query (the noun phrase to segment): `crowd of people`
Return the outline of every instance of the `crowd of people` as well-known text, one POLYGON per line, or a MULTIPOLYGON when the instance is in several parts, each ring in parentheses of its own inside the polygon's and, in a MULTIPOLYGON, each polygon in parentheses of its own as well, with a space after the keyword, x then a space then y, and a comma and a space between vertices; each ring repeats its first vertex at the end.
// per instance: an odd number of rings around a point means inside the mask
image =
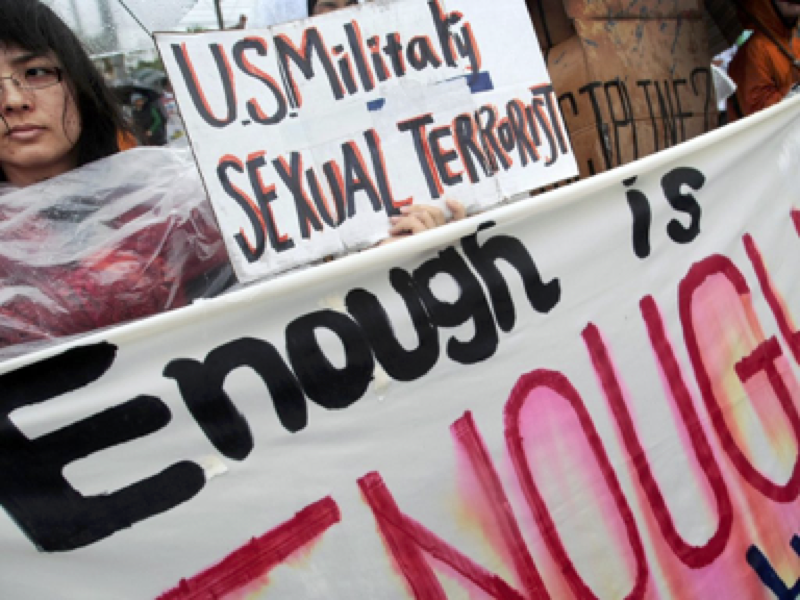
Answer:
MULTIPOLYGON (((219 294, 234 281, 223 242, 193 163, 165 150, 142 147, 164 145, 164 115, 153 100, 141 94, 131 95, 132 118, 125 119, 120 104, 72 31, 41 0, 0 0, 0 112, 5 130, 0 139, 0 348, 74 335, 183 306, 198 297, 219 294)), ((739 88, 728 103, 733 120, 779 102, 799 80, 800 41, 795 37, 800 0, 740 0, 743 19, 755 32, 734 57, 728 72, 739 88)), ((392 223, 391 241, 444 224, 447 219, 440 209, 414 204, 392 223)), ((357 0, 309 0, 308 13, 315 16, 354 4, 357 0)), ((463 206, 450 202, 453 218, 463 218, 463 206)))

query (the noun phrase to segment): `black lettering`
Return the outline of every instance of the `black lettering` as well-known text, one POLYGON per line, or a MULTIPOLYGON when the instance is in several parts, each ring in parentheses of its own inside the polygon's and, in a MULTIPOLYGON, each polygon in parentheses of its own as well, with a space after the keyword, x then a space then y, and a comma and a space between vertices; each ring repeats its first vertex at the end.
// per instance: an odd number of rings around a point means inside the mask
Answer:
POLYGON ((636 85, 643 89, 651 121, 654 139, 654 150, 657 151, 660 149, 659 143, 658 130, 656 119, 650 95, 649 87, 653 82, 650 80, 639 80, 636 85))
POLYGON ((440 193, 438 180, 434 171, 434 165, 431 163, 432 159, 427 141, 427 136, 425 127, 433 122, 433 117, 429 114, 425 114, 408 120, 397 123, 398 131, 405 132, 410 131, 412 135, 415 150, 428 187, 429 192, 432 198, 440 198, 440 193))
POLYGON ((323 164, 323 170, 329 185, 338 216, 336 223, 338 226, 346 219, 347 213, 345 208, 344 183, 339 166, 335 161, 329 161, 323 164))
POLYGON ((226 57, 219 44, 210 44, 209 48, 215 61, 223 89, 227 110, 225 117, 219 118, 214 115, 201 88, 195 71, 187 52, 186 45, 172 44, 172 48, 175 59, 195 107, 199 114, 208 125, 217 128, 222 128, 230 124, 236 119, 237 111, 237 103, 232 73, 226 57))
POLYGON ((304 397, 297 380, 273 345, 265 341, 251 338, 242 338, 220 346, 211 351, 202 362, 191 359, 177 359, 170 362, 163 371, 165 377, 176 380, 187 408, 208 439, 220 453, 229 458, 241 461, 249 455, 253 448, 253 440, 249 424, 224 389, 225 380, 231 372, 242 367, 248 367, 261 377, 267 387, 280 423, 288 431, 294 433, 303 429, 307 423, 307 411, 304 397))
POLYGON ((397 77, 401 77, 405 75, 406 70, 403 58, 403 46, 400 40, 398 33, 391 33, 387 35, 387 43, 383 50, 386 55, 389 56, 394 74, 397 77))
POLYGON ((341 145, 344 157, 345 179, 345 192, 348 217, 353 217, 356 211, 355 204, 355 194, 360 191, 365 191, 375 212, 380 211, 382 207, 381 198, 367 170, 366 165, 362 162, 360 153, 356 145, 352 141, 341 145))
POLYGON ((580 94, 588 94, 594 112, 597 135, 603 150, 603 156, 605 167, 605 171, 613 167, 610 153, 610 149, 605 141, 605 137, 604 124, 601 109, 595 91, 598 88, 602 87, 602 84, 598 82, 591 82, 579 89, 580 94))
MULTIPOLYGON (((453 35, 459 55, 467 58, 470 65, 468 69, 472 73, 471 80, 476 79, 480 71, 481 65, 481 59, 479 50, 476 41, 469 23, 465 23, 460 30, 462 35, 453 35)), ((457 19, 454 24, 458 22, 457 19)))
POLYGON ((559 105, 563 111, 563 105, 566 100, 570 105, 570 107, 574 116, 578 116, 578 110, 576 101, 573 94, 570 92, 564 94, 559 97, 559 105))
POLYGON ((498 343, 498 334, 490 308, 479 281, 475 277, 464 260, 453 247, 440 251, 439 257, 427 261, 413 272, 413 278, 434 325, 441 327, 457 327, 471 320, 474 325, 474 336, 468 341, 462 341, 453 336, 447 341, 447 355, 456 362, 464 364, 472 364, 488 359, 495 353, 498 343), (440 275, 449 276, 459 292, 456 301, 440 300, 431 289, 431 282, 440 275))
MULTIPOLYGON (((650 254, 650 230, 652 221, 652 217, 650 204, 645 194, 639 190, 635 189, 626 189, 626 196, 627 202, 631 212, 633 221, 632 230, 632 241, 635 255, 641 259, 647 258, 650 254)), ((637 177, 633 177, 623 181, 623 185, 627 188, 636 182, 637 177)))
MULTIPOLYGON (((266 229, 268 238, 273 249, 278 252, 288 250, 294 247, 294 241, 286 235, 280 236, 270 205, 272 201, 278 200, 274 185, 265 187, 259 171, 267 164, 263 154, 257 154, 250 157, 247 162, 247 172, 258 203, 260 217, 259 221, 260 229, 266 229)), ((241 244, 238 239, 242 234, 237 234, 237 243, 241 244)), ((261 234, 261 242, 263 247, 263 234, 261 234)))
POLYGON ((445 184, 449 186, 455 185, 459 183, 463 180, 461 173, 451 174, 447 164, 459 160, 458 153, 454 150, 444 150, 441 145, 440 141, 445 138, 452 138, 452 133, 449 127, 441 127, 433 130, 429 136, 429 144, 432 156, 441 180, 445 184))
POLYGON ((680 90, 681 86, 686 86, 688 82, 684 79, 675 79, 672 83, 676 101, 677 111, 677 117, 680 123, 681 140, 686 140, 685 119, 692 116, 692 112, 684 112, 682 108, 680 90))
POLYGON ((380 53, 379 42, 378 36, 373 36, 368 40, 367 44, 370 50, 371 59, 373 68, 380 82, 385 82, 390 78, 390 74, 380 53))
POLYGON ((471 183, 477 183, 479 179, 477 170, 475 166, 476 162, 480 165, 484 175, 488 177, 490 173, 490 167, 486 157, 476 138, 477 128, 473 115, 469 114, 463 114, 456 117, 454 121, 454 128, 455 142, 471 183))
POLYGON ((114 363, 116 347, 106 342, 74 349, 0 376, 0 503, 34 545, 42 552, 69 551, 92 544, 136 523, 171 509, 195 496, 205 486, 205 476, 201 467, 191 461, 181 461, 155 475, 113 492, 86 497, 74 489, 63 476, 64 468, 71 463, 107 448, 123 444, 161 430, 171 419, 170 411, 162 401, 154 397, 140 396, 33 440, 25 436, 13 423, 9 415, 18 408, 39 404, 85 387, 100 378, 114 363))
POLYGON ((508 120, 515 139, 522 166, 526 166, 530 160, 532 162, 538 162, 539 156, 526 130, 528 125, 526 118, 524 105, 518 100, 513 100, 508 102, 506 108, 508 120))
POLYGON ((401 200, 396 200, 394 197, 387 172, 382 150, 380 137, 375 129, 370 129, 364 134, 370 154, 377 184, 380 195, 387 215, 392 216, 402 214, 398 207, 407 204, 411 203, 412 199, 408 198, 401 200))
POLYGON ((532 105, 526 105, 525 110, 526 120, 529 136, 535 148, 541 147, 541 137, 539 134, 539 126, 535 117, 532 105))
POLYGON ((558 143, 559 148, 562 154, 567 154, 569 150, 565 135, 560 123, 559 115, 555 100, 554 90, 552 85, 539 85, 531 88, 531 91, 535 99, 540 98, 544 100, 544 105, 547 112, 547 120, 550 124, 554 135, 558 143))
POLYGON ((367 63, 362 44, 360 32, 356 20, 344 25, 344 27, 356 66, 356 68, 365 91, 371 91, 374 87, 374 83, 367 63))
POLYGON ((713 82, 710 69, 703 67, 699 67, 692 70, 690 77, 692 85, 692 90, 695 95, 699 95, 696 80, 698 75, 705 84, 704 105, 704 131, 709 131, 711 127, 710 120, 710 114, 713 108, 713 101, 712 96, 713 82))
POLYGON ((345 216, 343 206, 341 211, 338 211, 338 205, 336 206, 337 210, 336 218, 335 220, 326 203, 324 195, 314 170, 312 169, 307 169, 305 174, 314 203, 317 211, 324 223, 330 227, 335 228, 344 221, 345 216))
POLYGON ((445 63, 451 67, 455 67, 457 63, 453 43, 451 36, 450 27, 459 22, 459 16, 451 13, 445 14, 437 0, 429 0, 428 4, 430 9, 439 41, 443 54, 445 63))
POLYGON ((549 149, 549 157, 545 162, 545 166, 549 166, 555 163, 558 158, 558 150, 556 138, 549 119, 543 111, 545 104, 544 99, 535 97, 531 105, 533 113, 539 126, 544 133, 548 143, 549 149))
POLYGON ((335 99, 338 100, 344 98, 344 93, 341 82, 338 78, 330 57, 327 52, 321 35, 316 27, 310 27, 305 30, 303 39, 304 43, 300 52, 285 35, 279 35, 274 38, 280 66, 287 82, 290 93, 293 94, 296 106, 302 106, 302 101, 290 67, 290 60, 296 65, 306 79, 310 79, 315 75, 313 57, 317 56, 327 77, 329 85, 335 99))
MULTIPOLYGON (((477 242, 477 233, 464 237, 461 241, 464 252, 488 288, 498 325, 505 332, 511 331, 515 323, 515 310, 510 291, 503 275, 496 265, 498 260, 502 260, 516 269, 522 281, 529 303, 537 312, 548 313, 558 304, 561 294, 560 283, 557 278, 544 283, 534 261, 523 244, 518 240, 509 236, 494 236, 481 245, 477 242)), ((494 222, 485 222, 479 227, 478 232, 494 227, 494 222)))
POLYGON ((273 165, 276 171, 292 194, 302 237, 307 240, 311 234, 309 223, 315 231, 321 231, 323 226, 319 216, 310 205, 303 186, 303 177, 302 158, 299 152, 291 152, 290 157, 290 164, 286 164, 285 160, 279 159, 273 160, 273 165))
POLYGON ((511 162, 509 158, 500 146, 495 132, 497 124, 497 117, 496 108, 491 105, 483 105, 478 110, 481 138, 486 149, 486 154, 495 171, 497 170, 498 158, 500 164, 504 170, 508 170, 511 166, 511 162))
POLYGON ((677 126, 671 91, 668 85, 664 84, 664 93, 662 93, 660 83, 656 81, 654 85, 656 92, 659 105, 664 132, 665 148, 678 144, 678 137, 677 126))
POLYGON ((622 164, 627 162, 621 153, 620 130, 624 127, 632 127, 633 155, 633 159, 638 158, 638 144, 636 128, 625 83, 618 79, 605 83, 604 88, 609 109, 610 116, 614 129, 614 134, 617 164, 622 164), (618 118, 609 90, 612 88, 616 90, 622 112, 622 116, 618 118))
POLYGON ((665 197, 674 210, 691 215, 691 221, 688 227, 684 227, 678 220, 674 219, 670 221, 667 227, 668 234, 673 241, 683 244, 693 241, 700 234, 700 222, 702 210, 698 202, 692 194, 685 194, 680 191, 685 184, 695 191, 701 190, 705 182, 705 176, 699 171, 690 167, 679 167, 664 175, 661 182, 665 197))
MULTIPOLYGON (((507 117, 498 122, 497 130, 497 137, 502 147, 506 154, 513 152, 517 144, 513 131, 509 123, 507 117)), ((509 164, 513 164, 510 161, 509 164)))
POLYGON ((267 52, 266 42, 260 38, 246 38, 235 43, 232 50, 235 62, 242 71, 265 84, 274 97, 277 107, 273 115, 268 115, 264 113, 256 99, 249 100, 246 105, 249 116, 256 123, 267 125, 281 122, 287 115, 287 102, 280 87, 270 76, 254 66, 243 56, 247 50, 255 50, 259 56, 266 56, 267 52))
POLYGON ((426 311, 412 278, 406 271, 399 269, 392 269, 390 273, 390 282, 397 293, 403 298, 411 319, 418 341, 417 348, 407 351, 397 339, 396 330, 392 324, 389 316, 375 295, 363 289, 356 289, 349 292, 346 298, 347 310, 358 323, 368 340, 379 363, 390 377, 399 381, 413 381, 427 374, 437 362, 439 355, 438 331, 430 322, 426 311))
MULTIPOLYGON (((775 596, 779 600, 795 600, 800 597, 800 581, 796 581, 790 589, 757 546, 751 544, 746 553, 746 561, 756 573, 762 582, 775 596)), ((794 535, 789 543, 796 555, 800 556, 800 537, 794 535)))
POLYGON ((305 315, 291 322, 286 329, 286 347, 291 364, 308 398, 328 410, 345 409, 358 400, 365 392, 373 376, 374 360, 371 349, 360 327, 346 315, 330 310, 324 310, 305 315), (341 342, 345 359, 344 367, 339 369, 330 362, 316 336, 316 329, 326 329, 335 335, 341 342))
POLYGON ((264 252, 265 246, 264 226, 258 209, 246 193, 231 183, 227 171, 231 169, 239 173, 244 173, 244 168, 239 160, 232 157, 225 157, 220 162, 217 168, 217 175, 224 191, 242 208, 251 224, 255 238, 255 246, 252 245, 242 230, 234 235, 234 239, 248 262, 252 263, 260 259, 264 252))
POLYGON ((409 63, 415 70, 419 71, 431 64, 435 69, 442 65, 441 60, 436 54, 432 47, 429 39, 424 36, 416 36, 410 40, 407 49, 407 54, 409 63))
POLYGON ((345 48, 341 45, 333 46, 334 55, 340 57, 338 61, 339 72, 343 81, 348 94, 353 95, 358 91, 357 85, 351 65, 349 55, 345 54, 342 56, 345 48))

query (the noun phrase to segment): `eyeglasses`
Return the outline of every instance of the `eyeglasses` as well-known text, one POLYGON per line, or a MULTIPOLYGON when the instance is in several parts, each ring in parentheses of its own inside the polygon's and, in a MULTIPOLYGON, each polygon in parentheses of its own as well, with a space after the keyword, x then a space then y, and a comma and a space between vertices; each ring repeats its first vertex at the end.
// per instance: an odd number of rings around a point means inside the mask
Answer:
MULTIPOLYGON (((36 90, 56 85, 62 81, 62 70, 58 67, 40 66, 29 67, 20 72, 14 73, 4 77, 0 77, 0 81, 7 80, 11 80, 16 87, 21 90, 36 90)), ((4 88, 0 86, 0 99, 4 94, 4 88)))

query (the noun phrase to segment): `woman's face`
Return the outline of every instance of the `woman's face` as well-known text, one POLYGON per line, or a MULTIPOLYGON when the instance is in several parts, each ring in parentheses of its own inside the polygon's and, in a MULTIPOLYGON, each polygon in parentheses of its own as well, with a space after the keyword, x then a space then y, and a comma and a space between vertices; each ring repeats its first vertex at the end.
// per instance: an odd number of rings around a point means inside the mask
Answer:
POLYGON ((21 187, 47 179, 71 170, 77 165, 77 151, 76 144, 81 132, 79 113, 68 83, 63 80, 54 84, 48 80, 47 73, 58 67, 58 62, 51 54, 37 55, 14 45, 1 45, 0 50, 0 114, 4 123, 0 125, 0 167, 10 183, 21 187), (25 80, 36 86, 41 81, 51 84, 37 89, 25 89, 25 80), (22 83, 20 87, 12 78, 22 83))
POLYGON ((319 0, 314 7, 313 11, 313 15, 319 15, 334 11, 358 4, 357 0, 319 0))

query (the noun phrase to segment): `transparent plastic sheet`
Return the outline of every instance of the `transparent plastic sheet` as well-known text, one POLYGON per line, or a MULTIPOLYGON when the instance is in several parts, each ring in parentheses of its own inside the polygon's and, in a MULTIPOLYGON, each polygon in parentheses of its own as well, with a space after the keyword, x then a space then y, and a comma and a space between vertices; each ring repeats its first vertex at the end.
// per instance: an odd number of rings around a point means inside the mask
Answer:
POLYGON ((195 299, 217 295, 234 281, 231 267, 210 205, 189 151, 154 148, 137 148, 90 164, 53 179, 21 189, 0 187, 0 361, 36 349, 58 338, 72 336, 151 315, 185 305, 195 299))

